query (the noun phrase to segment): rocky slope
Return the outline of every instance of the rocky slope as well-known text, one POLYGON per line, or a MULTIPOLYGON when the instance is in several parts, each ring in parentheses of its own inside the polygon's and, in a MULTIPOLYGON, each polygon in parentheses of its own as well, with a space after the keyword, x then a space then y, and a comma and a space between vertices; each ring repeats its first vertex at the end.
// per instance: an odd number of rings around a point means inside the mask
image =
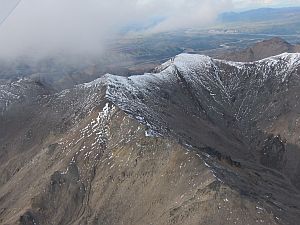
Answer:
POLYGON ((300 188, 299 111, 300 54, 284 54, 251 63, 237 63, 213 59, 205 56, 182 54, 160 66, 154 73, 126 78, 110 75, 86 84, 55 94, 42 85, 26 80, 1 86, 0 147, 0 224, 8 224, 156 224, 286 224, 297 225, 300 220, 300 188))

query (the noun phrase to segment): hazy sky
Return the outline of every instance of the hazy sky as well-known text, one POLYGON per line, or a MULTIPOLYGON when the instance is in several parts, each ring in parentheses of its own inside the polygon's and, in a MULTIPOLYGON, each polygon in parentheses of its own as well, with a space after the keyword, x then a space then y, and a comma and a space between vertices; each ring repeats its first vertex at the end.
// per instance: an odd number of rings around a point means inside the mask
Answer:
POLYGON ((299 6, 300 4, 300 0, 233 0, 234 5, 236 9, 242 8, 243 9, 249 9, 263 7, 275 7, 294 6, 299 6))
MULTIPOLYGON (((0 27, 0 56, 14 56, 29 53, 37 55, 50 54, 59 51, 63 51, 73 53, 99 53, 105 46, 105 40, 112 38, 115 33, 123 27, 129 24, 141 24, 146 23, 156 18, 164 18, 147 32, 156 32, 165 31, 183 28, 196 27, 213 22, 219 13, 244 8, 250 8, 266 6, 293 5, 299 4, 300 0, 191 0, 22 0, 20 4, 0 27)), ((15 6, 18 0, 0 0, 0 21, 8 14, 13 6, 15 6)))

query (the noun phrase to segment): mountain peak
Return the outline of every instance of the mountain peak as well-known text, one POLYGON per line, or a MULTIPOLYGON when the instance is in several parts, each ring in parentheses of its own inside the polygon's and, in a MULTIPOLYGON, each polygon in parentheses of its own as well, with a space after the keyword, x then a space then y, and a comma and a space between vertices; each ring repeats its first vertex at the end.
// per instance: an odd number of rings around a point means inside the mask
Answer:
MULTIPOLYGON (((99 79, 56 94, 42 94, 29 88, 31 98, 11 103, 0 117, 1 148, 0 167, 6 176, 0 181, 3 209, 1 213, 2 221, 15 224, 87 224, 89 220, 99 224, 151 224, 155 218, 155 224, 195 224, 201 222, 215 225, 223 223, 231 225, 233 221, 257 225, 258 217, 262 224, 286 224, 297 225, 300 217, 300 192, 298 143, 299 139, 297 123, 300 110, 299 97, 299 54, 285 53, 280 55, 249 63, 240 63, 215 59, 203 55, 181 54, 165 63, 154 72, 136 76, 124 77, 108 74, 99 79), (15 207, 21 209, 16 215, 15 207)), ((24 88, 12 85, 12 91, 24 88)))
POLYGON ((283 39, 278 37, 274 37, 274 38, 267 40, 262 41, 255 44, 247 49, 230 52, 229 53, 227 52, 218 56, 218 58, 228 60, 234 61, 251 62, 256 61, 273 56, 275 56, 284 53, 295 53, 300 52, 300 47, 297 45, 293 45, 289 43, 283 39))

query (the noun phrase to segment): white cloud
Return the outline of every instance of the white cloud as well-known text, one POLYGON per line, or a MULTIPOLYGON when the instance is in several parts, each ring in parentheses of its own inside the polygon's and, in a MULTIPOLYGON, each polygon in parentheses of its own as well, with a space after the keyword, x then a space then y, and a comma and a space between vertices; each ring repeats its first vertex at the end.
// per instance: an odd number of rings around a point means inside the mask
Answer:
POLYGON ((300 4, 300 0, 234 0, 234 4, 236 8, 240 8, 247 9, 252 8, 267 7, 271 7, 292 6, 296 6, 300 4))
POLYGON ((74 53, 97 53, 101 51, 104 46, 105 40, 112 38, 115 33, 122 27, 128 24, 137 22, 141 23, 149 21, 153 17, 165 18, 165 20, 155 26, 151 31, 163 31, 182 28, 199 26, 212 21, 216 17, 219 12, 232 7, 231 0, 23 0, 14 12, 0 28, 0 56, 13 56, 23 54, 30 52, 36 55, 54 53, 58 51, 62 51, 74 53))
MULTIPOLYGON (((184 28, 197 27, 212 22, 220 12, 234 9, 235 8, 249 8, 274 5, 291 4, 295 4, 300 3, 300 0, 23 0, 12 14, 0 28, 0 55, 5 57, 26 54, 40 55, 51 54, 61 51, 76 54, 97 54, 105 47, 106 39, 112 39, 117 32, 121 28, 129 24, 136 23, 140 24, 147 23, 154 18, 164 18, 147 32, 158 32, 184 28)), ((0 0, 0 20, 9 12, 9 8, 13 6, 18 0, 0 0)))
MULTIPOLYGON (((228 10, 232 8, 232 2, 229 0, 201 0, 203 1, 195 0, 179 0, 177 1, 169 1, 169 3, 165 8, 166 15, 167 19, 158 24, 158 25, 151 30, 156 31, 161 31, 193 27, 198 27, 208 23, 214 21, 219 13, 228 10)), ((168 3, 168 1, 164 2, 168 3)))

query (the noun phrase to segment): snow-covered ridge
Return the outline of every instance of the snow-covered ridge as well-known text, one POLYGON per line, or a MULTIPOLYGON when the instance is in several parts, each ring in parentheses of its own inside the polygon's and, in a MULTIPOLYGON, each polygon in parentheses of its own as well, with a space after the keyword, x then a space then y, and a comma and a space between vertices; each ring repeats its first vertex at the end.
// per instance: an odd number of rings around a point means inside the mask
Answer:
POLYGON ((214 62, 222 62, 226 64, 240 68, 244 66, 251 65, 255 65, 268 63, 269 65, 279 63, 284 63, 288 65, 288 66, 299 65, 300 63, 300 53, 283 53, 279 55, 273 56, 260 60, 253 62, 240 62, 230 61, 224 60, 214 59, 208 56, 195 54, 190 54, 184 53, 177 55, 173 60, 167 61, 169 62, 165 65, 170 65, 170 62, 172 62, 179 67, 193 67, 197 65, 200 66, 207 66, 214 62))
POLYGON ((292 65, 300 64, 300 53, 282 53, 282 54, 275 56, 274 56, 254 62, 255 63, 260 63, 271 62, 275 63, 279 61, 284 61, 284 62, 289 64, 292 65))
POLYGON ((256 98, 249 98, 249 97, 258 95, 258 91, 271 79, 273 85, 280 87, 283 82, 287 82, 297 71, 300 64, 300 54, 294 53, 285 53, 280 55, 249 63, 232 62, 214 59, 207 56, 192 54, 182 54, 178 55, 164 64, 154 73, 124 77, 107 74, 102 78, 90 83, 83 85, 88 88, 104 84, 106 87, 106 98, 118 106, 118 107, 132 115, 141 122, 147 125, 154 131, 161 131, 158 129, 166 127, 165 120, 158 111, 167 104, 169 104, 170 98, 179 94, 193 103, 182 103, 182 107, 196 115, 204 112, 214 118, 220 118, 221 123, 223 115, 228 115, 240 120, 246 116, 251 114, 250 109, 255 110, 256 98), (238 93, 239 97, 234 104, 232 101, 238 93))
MULTIPOLYGON (((274 79, 279 85, 289 79, 298 68, 300 63, 300 53, 285 53, 280 55, 261 60, 256 62, 246 63, 232 62, 214 59, 207 56, 194 54, 180 54, 163 64, 156 72, 126 77, 107 74, 102 77, 91 82, 79 85, 73 90, 66 90, 54 96, 54 99, 58 98, 63 99, 73 99, 71 103, 73 105, 77 98, 74 94, 79 88, 78 96, 83 96, 81 101, 85 108, 93 107, 97 104, 95 101, 100 98, 99 91, 106 91, 106 98, 118 106, 125 111, 130 113, 140 120, 150 125, 149 118, 153 121, 162 116, 158 111, 151 106, 155 105, 168 104, 172 96, 179 95, 192 101, 192 107, 183 101, 182 107, 191 108, 195 107, 198 109, 192 109, 193 113, 196 114, 195 110, 201 111, 211 115, 221 115, 228 114, 236 115, 236 118, 240 118, 245 114, 242 114, 248 99, 237 100, 234 107, 231 101, 240 90, 242 84, 245 93, 245 97, 257 92, 258 88, 263 86, 268 79, 274 77, 274 79)), ((8 85, 1 86, 0 93, 0 101, 4 109, 13 101, 18 99, 25 94, 22 90, 26 87, 30 89, 30 82, 24 81, 18 81, 8 85)), ((164 125, 164 120, 160 120, 158 127, 164 125)), ((153 131, 158 131, 154 127, 153 131)))
POLYGON ((224 84, 223 79, 228 71, 224 71, 220 63, 233 67, 231 70, 235 73, 234 76, 243 79, 243 71, 249 73, 262 75, 262 82, 267 78, 271 76, 277 77, 280 75, 280 80, 284 80, 288 74, 292 72, 298 68, 300 64, 300 53, 285 53, 280 55, 268 58, 255 62, 245 63, 220 60, 214 59, 207 56, 194 54, 180 54, 160 66, 161 71, 157 73, 149 73, 142 75, 136 75, 128 77, 123 77, 107 74, 104 77, 84 85, 85 87, 89 87, 101 84, 105 84, 110 88, 114 86, 120 89, 127 88, 134 92, 133 87, 137 90, 141 91, 143 88, 147 88, 149 84, 156 83, 167 83, 170 81, 172 84, 178 77, 178 72, 186 80, 188 84, 202 86, 213 95, 218 94, 213 92, 216 88, 220 90, 222 94, 229 96, 229 87, 235 84, 224 84))
MULTIPOLYGON (((190 54, 184 53, 180 54, 159 66, 156 71, 159 71, 156 73, 147 73, 143 75, 134 75, 129 77, 125 77, 109 74, 107 74, 102 77, 90 82, 79 85, 77 86, 87 88, 94 87, 100 85, 108 85, 112 82, 119 80, 120 84, 125 85, 126 82, 127 86, 131 81, 138 81, 145 84, 153 79, 154 80, 160 79, 165 79, 167 74, 174 72, 174 67, 177 67, 179 70, 187 72, 200 72, 196 70, 204 71, 208 72, 209 67, 215 66, 216 63, 220 62, 236 68, 238 69, 242 69, 246 67, 255 66, 259 67, 263 65, 269 66, 273 66, 277 64, 281 64, 285 66, 285 68, 293 68, 300 65, 300 53, 285 53, 275 56, 274 56, 254 62, 237 62, 222 60, 214 59, 208 56, 195 54, 190 54)), ((201 76, 201 74, 198 75, 201 76)))
POLYGON ((32 97, 34 98, 38 96, 36 96, 42 89, 37 82, 30 80, 32 79, 25 78, 21 78, 17 80, 9 83, 10 82, 0 84, 0 113, 4 113, 9 106, 10 105, 15 102, 20 102, 27 98, 31 98, 32 97))
POLYGON ((222 62, 229 65, 239 67, 239 68, 246 65, 251 65, 264 64, 266 63, 270 65, 275 64, 279 62, 284 62, 290 65, 293 65, 300 64, 300 53, 282 53, 282 54, 274 56, 273 56, 263 59, 253 62, 237 62, 233 61, 221 60, 213 59, 216 61, 222 62))
POLYGON ((91 87, 100 85, 104 83, 104 79, 103 78, 99 78, 97 79, 96 79, 90 82, 78 85, 80 87, 89 88, 91 87))

